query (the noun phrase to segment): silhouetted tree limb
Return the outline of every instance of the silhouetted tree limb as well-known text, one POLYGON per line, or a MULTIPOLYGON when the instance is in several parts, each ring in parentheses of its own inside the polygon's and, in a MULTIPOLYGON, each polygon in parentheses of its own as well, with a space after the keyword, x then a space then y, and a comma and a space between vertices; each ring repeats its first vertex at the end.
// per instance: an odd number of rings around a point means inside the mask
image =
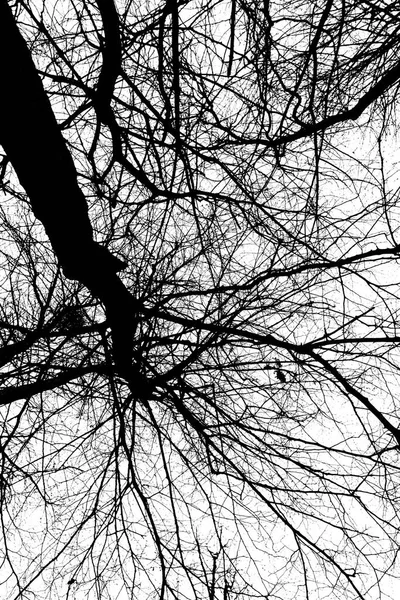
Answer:
POLYGON ((94 241, 85 198, 78 184, 76 170, 29 52, 16 24, 6 0, 0 0, 0 54, 3 58, 1 70, 3 89, 0 99, 0 141, 29 197, 33 212, 43 225, 66 276, 81 282, 104 304, 108 320, 113 334, 115 361, 126 375, 131 367, 136 306, 134 300, 116 274, 125 267, 125 263, 94 241))
POLYGON ((335 113, 315 123, 303 123, 300 129, 294 132, 283 135, 278 135, 274 138, 270 139, 256 136, 251 138, 244 136, 236 136, 234 132, 229 128, 220 125, 221 129, 228 133, 229 138, 225 139, 220 143, 212 146, 213 150, 224 147, 226 144, 239 145, 261 145, 267 148, 275 148, 313 135, 318 133, 322 133, 335 125, 343 123, 350 120, 355 121, 365 112, 367 108, 377 100, 395 84, 399 81, 400 75, 400 62, 387 71, 357 102, 353 107, 346 110, 335 113))
POLYGON ((105 365, 92 365, 87 367, 80 367, 68 369, 56 376, 47 378, 41 378, 36 381, 26 385, 4 388, 0 388, 0 405, 6 405, 21 399, 28 399, 37 394, 52 390, 93 373, 105 375, 110 374, 110 368, 105 365))

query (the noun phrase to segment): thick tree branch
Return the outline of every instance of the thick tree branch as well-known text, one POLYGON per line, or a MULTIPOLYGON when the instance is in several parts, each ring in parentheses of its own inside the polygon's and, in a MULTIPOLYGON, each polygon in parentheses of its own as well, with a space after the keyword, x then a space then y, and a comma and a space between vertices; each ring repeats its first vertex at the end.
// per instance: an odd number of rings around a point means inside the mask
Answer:
POLYGON ((66 276, 81 282, 104 304, 113 337, 115 359, 119 368, 126 374, 131 367, 134 329, 135 331, 135 302, 115 272, 124 268, 125 264, 106 249, 94 241, 85 198, 78 184, 75 166, 59 128, 43 86, 25 42, 18 29, 6 0, 0 0, 0 51, 2 92, 0 96, 0 141, 29 197, 33 212, 43 225, 66 276))
POLYGON ((0 406, 9 404, 20 399, 27 399, 37 394, 57 388, 68 383, 91 373, 104 374, 110 371, 106 365, 94 365, 93 366, 72 368, 54 377, 47 379, 39 379, 33 383, 19 386, 0 389, 0 406))
MULTIPOLYGON (((111 107, 111 101, 113 94, 115 82, 121 69, 121 51, 118 14, 113 0, 95 0, 99 10, 103 25, 104 39, 102 39, 102 56, 103 60, 95 94, 91 94, 93 97, 93 104, 97 114, 98 121, 94 137, 91 148, 89 152, 89 158, 93 160, 95 151, 99 140, 101 123, 107 124, 114 123, 114 118, 111 107)), ((114 154, 117 154, 116 149, 120 146, 118 133, 114 130, 110 130, 113 138, 114 154)))
POLYGON ((350 120, 357 120, 365 110, 399 80, 400 76, 400 61, 397 64, 386 72, 377 83, 370 88, 358 101, 352 108, 328 117, 314 124, 304 125, 299 131, 277 138, 276 140, 264 141, 263 144, 270 147, 275 147, 284 144, 324 131, 334 125, 350 120))
POLYGON ((230 139, 225 139, 218 143, 208 146, 208 150, 215 150, 226 147, 228 145, 238 146, 251 145, 260 145, 270 148, 275 148, 313 135, 322 132, 335 125, 351 120, 356 121, 366 109, 394 85, 400 79, 400 61, 382 76, 377 83, 370 88, 358 101, 352 108, 337 113, 327 117, 317 122, 309 124, 305 123, 295 132, 273 138, 258 137, 248 138, 241 134, 235 134, 231 128, 218 123, 218 127, 223 130, 228 134, 230 139))
POLYGON ((110 104, 114 89, 115 83, 121 68, 121 49, 119 29, 119 20, 115 5, 113 0, 96 0, 97 5, 102 19, 104 34, 104 41, 102 50, 103 60, 102 67, 98 81, 96 93, 96 102, 98 111, 107 113, 110 108, 110 104))
MULTIPOLYGON (((52 330, 50 325, 46 325, 41 328, 32 331, 28 328, 22 327, 15 327, 16 330, 24 333, 26 337, 16 342, 7 344, 0 348, 0 368, 4 366, 20 354, 28 350, 38 341, 42 339, 78 336, 96 332, 103 332, 106 326, 106 322, 101 322, 92 325, 80 327, 72 327, 65 329, 52 330)), ((0 327, 7 327, 8 323, 0 322, 0 327)))

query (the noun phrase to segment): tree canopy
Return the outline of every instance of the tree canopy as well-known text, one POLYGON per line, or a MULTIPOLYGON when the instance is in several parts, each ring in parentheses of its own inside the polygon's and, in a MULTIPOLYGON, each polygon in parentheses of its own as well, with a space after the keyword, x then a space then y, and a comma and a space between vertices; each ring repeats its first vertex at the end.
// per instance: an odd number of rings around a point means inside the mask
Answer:
POLYGON ((400 85, 400 3, 383 0, 167 0, 163 2, 128 0, 0 0, 0 261, 0 461, 1 536, 0 553, 0 596, 9 600, 249 600, 394 599, 399 568, 400 334, 400 227, 397 99, 400 85))

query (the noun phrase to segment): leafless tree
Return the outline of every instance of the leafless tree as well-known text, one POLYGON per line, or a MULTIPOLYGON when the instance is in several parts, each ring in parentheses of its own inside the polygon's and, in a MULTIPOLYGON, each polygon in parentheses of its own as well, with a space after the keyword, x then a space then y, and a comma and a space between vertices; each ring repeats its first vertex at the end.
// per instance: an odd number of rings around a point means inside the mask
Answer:
POLYGON ((0 596, 7 599, 106 599, 211 600, 394 599, 399 550, 400 342, 399 267, 400 232, 397 100, 400 82, 400 3, 383 0, 171 0, 145 3, 129 0, 0 0, 1 287, 0 306, 1 501, 0 596))

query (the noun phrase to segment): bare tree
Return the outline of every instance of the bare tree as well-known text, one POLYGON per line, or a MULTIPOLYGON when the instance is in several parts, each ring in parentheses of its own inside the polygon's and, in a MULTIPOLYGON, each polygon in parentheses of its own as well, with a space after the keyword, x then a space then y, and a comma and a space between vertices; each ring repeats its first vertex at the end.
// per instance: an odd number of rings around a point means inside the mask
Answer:
POLYGON ((194 1, 140 2, 124 0, 0 2, 1 283, 0 326, 1 389, 0 488, 2 535, 0 593, 7 599, 248 599, 392 598, 398 565, 399 530, 399 351, 399 231, 397 139, 397 98, 400 79, 400 5, 383 1, 194 1))

